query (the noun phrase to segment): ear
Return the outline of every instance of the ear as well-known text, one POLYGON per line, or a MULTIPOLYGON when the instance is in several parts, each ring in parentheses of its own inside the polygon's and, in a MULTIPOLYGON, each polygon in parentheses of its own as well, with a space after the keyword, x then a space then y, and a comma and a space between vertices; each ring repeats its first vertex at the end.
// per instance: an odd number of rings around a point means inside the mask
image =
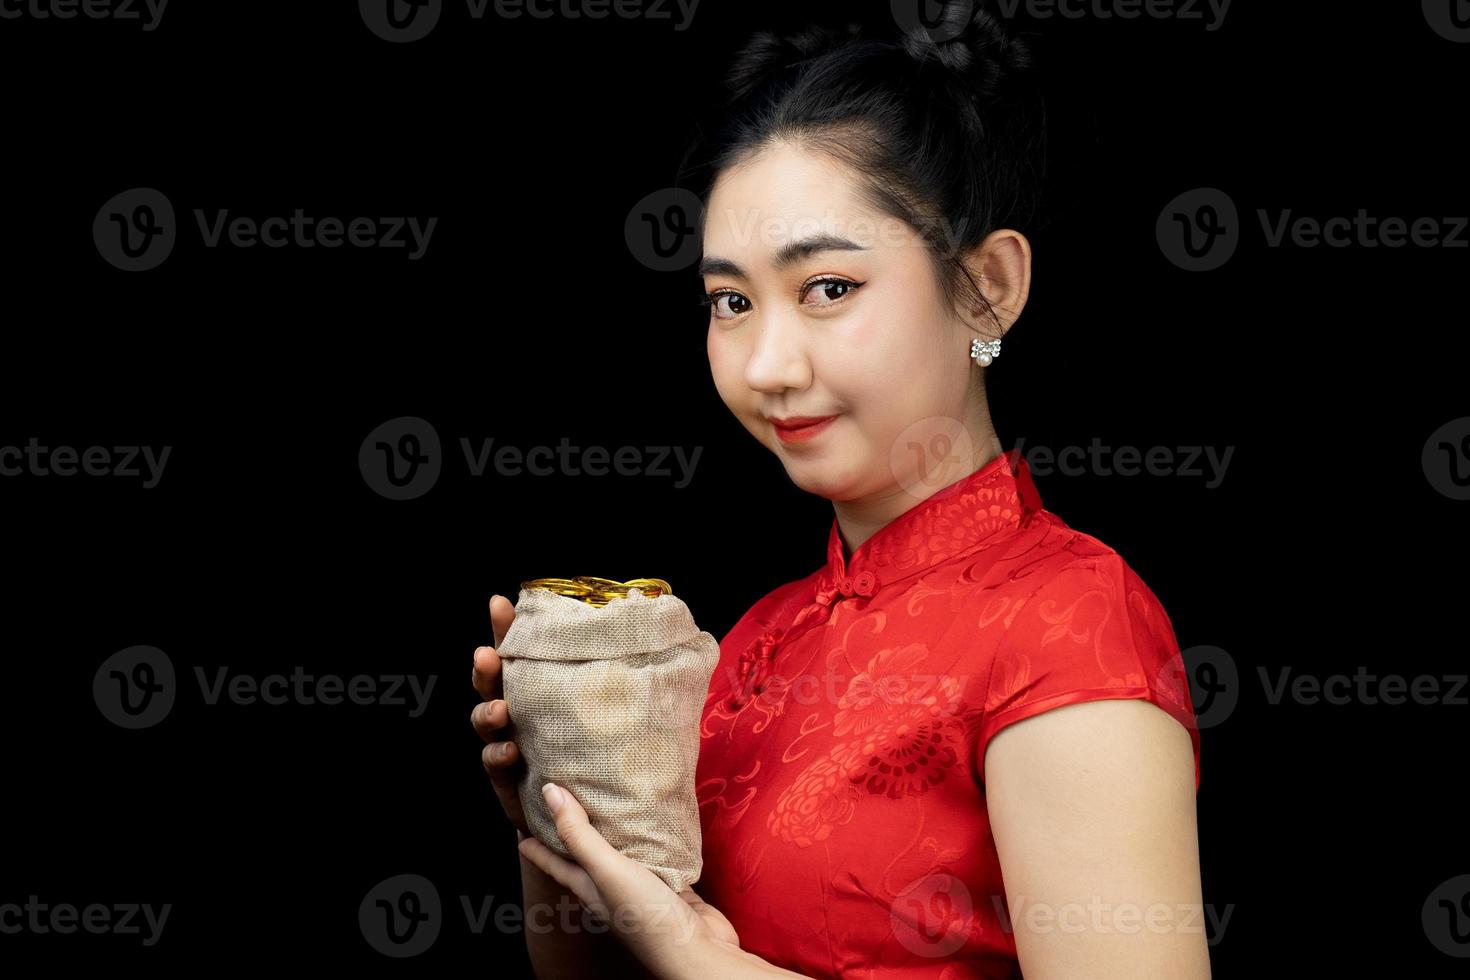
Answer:
POLYGON ((995 338, 1007 332, 1019 316, 1028 298, 1031 273, 1031 246, 1025 236, 1013 229, 998 229, 990 234, 966 256, 966 266, 993 309, 994 318, 982 309, 966 310, 966 321, 986 338, 995 338))

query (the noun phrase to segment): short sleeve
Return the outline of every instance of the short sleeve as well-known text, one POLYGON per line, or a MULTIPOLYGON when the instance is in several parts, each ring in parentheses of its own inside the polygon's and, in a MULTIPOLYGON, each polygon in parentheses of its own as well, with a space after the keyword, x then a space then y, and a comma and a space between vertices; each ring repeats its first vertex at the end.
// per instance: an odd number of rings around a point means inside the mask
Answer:
POLYGON ((985 751, 995 734, 1012 724, 1054 708, 1087 701, 1110 699, 1143 699, 1155 704, 1187 727, 1193 747, 1196 790, 1200 782, 1200 738, 1183 662, 1171 622, 1158 599, 1116 553, 1071 562, 1057 571, 1027 598, 998 644, 991 666, 974 758, 978 778, 983 784, 985 751))

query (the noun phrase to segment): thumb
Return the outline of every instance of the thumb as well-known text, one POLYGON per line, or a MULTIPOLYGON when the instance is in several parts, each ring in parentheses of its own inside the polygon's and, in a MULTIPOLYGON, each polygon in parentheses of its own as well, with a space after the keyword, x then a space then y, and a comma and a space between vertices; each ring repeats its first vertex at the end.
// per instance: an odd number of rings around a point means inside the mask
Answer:
POLYGON ((591 824, 586 811, 570 792, 552 782, 542 786, 542 794, 553 816, 558 836, 576 861, 595 879, 599 879, 613 868, 613 859, 621 856, 591 824))

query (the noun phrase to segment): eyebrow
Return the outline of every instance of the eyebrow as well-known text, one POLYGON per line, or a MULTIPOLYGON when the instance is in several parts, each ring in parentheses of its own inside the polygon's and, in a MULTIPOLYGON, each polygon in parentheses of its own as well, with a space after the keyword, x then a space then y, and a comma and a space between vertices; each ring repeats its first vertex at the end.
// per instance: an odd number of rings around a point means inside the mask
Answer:
MULTIPOLYGON (((787 243, 778 250, 772 260, 772 267, 779 271, 816 253, 827 251, 865 251, 869 248, 839 236, 828 234, 821 234, 787 243)), ((723 275, 744 279, 750 278, 739 265, 731 260, 715 256, 707 256, 700 262, 699 271, 700 276, 723 275)))

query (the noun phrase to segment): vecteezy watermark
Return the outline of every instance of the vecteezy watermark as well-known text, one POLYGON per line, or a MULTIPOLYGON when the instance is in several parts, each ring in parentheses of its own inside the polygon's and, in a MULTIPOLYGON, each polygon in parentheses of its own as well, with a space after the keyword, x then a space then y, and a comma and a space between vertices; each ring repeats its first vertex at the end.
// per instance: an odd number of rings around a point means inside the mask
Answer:
POLYGON ((157 908, 150 904, 126 903, 111 904, 91 903, 81 907, 68 903, 47 904, 31 894, 24 906, 17 903, 0 903, 0 934, 11 935, 25 934, 40 935, 55 934, 68 935, 80 931, 95 935, 142 936, 142 946, 151 947, 158 943, 172 908, 172 903, 165 903, 157 908))
MULTIPOLYGON (((358 249, 405 249, 408 261, 421 260, 428 248, 438 217, 339 217, 308 215, 303 208, 295 208, 290 215, 253 216, 232 214, 229 209, 195 209, 193 214, 202 245, 206 248, 329 249, 347 246, 358 249)), ((140 187, 121 192, 102 205, 93 221, 93 238, 99 253, 108 263, 125 271, 144 271, 158 267, 171 253, 181 233, 171 201, 161 192, 152 188, 140 187)))
MULTIPOLYGON (((299 664, 288 672, 262 675, 233 672, 226 666, 193 668, 203 705, 214 707, 226 702, 239 707, 295 705, 305 706, 350 704, 408 709, 408 718, 418 718, 426 711, 437 677, 396 674, 343 676, 334 674, 309 674, 299 664)), ((93 678, 93 699, 103 716, 119 727, 136 730, 156 725, 169 715, 179 693, 172 661, 160 648, 140 644, 117 652, 102 661, 93 678)))
POLYGON ((1462 874, 1442 882, 1427 896, 1421 910, 1422 925, 1427 938, 1436 949, 1448 956, 1458 958, 1470 958, 1470 874, 1462 874))
POLYGON ((0 20, 71 20, 81 17, 93 20, 107 20, 125 23, 139 22, 144 32, 151 32, 160 25, 169 0, 0 0, 0 20))
POLYGON ((1013 447, 1022 451, 1028 467, 1036 476, 1048 476, 1054 472, 1069 476, 1174 476, 1203 479, 1205 488, 1214 489, 1221 484, 1235 447, 1197 446, 1105 446, 1095 436, 1086 447, 1075 445, 1056 447, 1038 445, 1024 450, 1025 439, 1017 439, 1013 447))
MULTIPOLYGON (((611 475, 648 478, 675 478, 673 486, 679 490, 689 486, 703 446, 695 446, 690 454, 681 446, 574 446, 565 436, 554 446, 541 445, 526 447, 496 443, 495 438, 482 438, 476 443, 465 437, 458 439, 468 475, 479 478, 491 471, 502 477, 532 476, 605 477, 611 475)), ((389 420, 374 428, 362 441, 358 454, 359 471, 368 487, 387 499, 406 500, 423 496, 437 483, 446 460, 437 431, 431 423, 419 417, 405 416, 389 420)))
POLYGON ((1422 10, 1427 24, 1442 38, 1457 43, 1470 43, 1470 15, 1465 14, 1462 0, 1421 0, 1422 10))
MULTIPOLYGON (((1196 728, 1202 731, 1221 724, 1231 716, 1238 705, 1242 687, 1238 669, 1233 658, 1225 649, 1212 645, 1196 645, 1181 650, 1181 658, 1195 716, 1196 728)), ((1155 678, 1155 687, 1169 685, 1169 679, 1163 675, 1165 671, 1171 672, 1177 667, 1171 659, 1160 666, 1160 676, 1155 678)))
POLYGON ((0 477, 34 476, 39 477, 70 477, 78 475, 135 479, 141 478, 141 488, 152 489, 158 485, 173 447, 166 444, 159 449, 149 446, 90 446, 82 448, 67 445, 53 446, 42 445, 37 437, 31 437, 24 447, 0 445, 0 477))
POLYGON ((899 485, 908 493, 921 500, 960 479, 974 468, 976 453, 968 427, 959 419, 943 415, 926 417, 910 424, 894 439, 889 452, 890 471, 899 485))
MULTIPOLYGON (((1202 935, 1211 947, 1220 941, 1236 906, 1232 903, 1221 909, 1207 903, 1149 903, 1107 902, 1096 896, 1085 902, 1048 903, 1017 896, 1010 900, 1003 894, 990 895, 993 922, 1007 935, 1023 930, 1035 934, 1171 934, 1202 935)), ((964 881, 948 873, 933 873, 916 880, 899 891, 889 908, 892 933, 903 947, 918 956, 937 958, 954 955, 977 930, 977 919, 982 918, 964 881)))
POLYGON ((898 892, 890 904, 890 922, 892 934, 904 948, 915 955, 933 958, 950 956, 962 947, 974 928, 975 910, 968 888, 962 880, 945 872, 932 874, 916 880, 898 892))
POLYGON ((1421 452, 1421 464, 1427 480, 1434 489, 1446 497, 1456 500, 1470 500, 1470 417, 1462 417, 1445 422, 1427 438, 1421 452))
POLYGON ((699 255, 702 246, 701 235, 707 228, 716 232, 723 247, 746 248, 757 242, 768 251, 799 249, 803 241, 820 239, 827 243, 840 238, 864 247, 920 247, 933 251, 937 259, 948 260, 957 257, 966 245, 966 219, 954 223, 941 216, 928 220, 915 219, 916 224, 891 215, 842 215, 830 208, 793 218, 755 208, 723 208, 710 213, 693 192, 682 188, 664 188, 644 196, 631 208, 625 220, 625 239, 630 251, 640 263, 656 271, 671 271, 686 268, 699 255))
POLYGON ((1463 707, 1470 703, 1467 699, 1467 681, 1470 675, 1460 674, 1433 675, 1420 674, 1409 677, 1396 673, 1378 674, 1359 664, 1352 674, 1335 673, 1324 676, 1307 673, 1295 674, 1290 666, 1278 667, 1274 680, 1266 666, 1259 666, 1258 670, 1267 701, 1271 705, 1278 705, 1288 698, 1297 705, 1400 705, 1408 703, 1419 705, 1443 705, 1463 707))
POLYGON ((1082 902, 1053 903, 1033 901, 1019 895, 1011 902, 998 895, 991 897, 1003 929, 1008 932, 1021 930, 1037 934, 1171 934, 1204 935, 1208 946, 1214 946, 1221 940, 1235 907, 1233 902, 1221 909, 1209 903, 1180 903, 1158 902, 1145 904, 1103 901, 1099 895, 1082 902))
MULTIPOLYGON (((1213 32, 1222 26, 1232 0, 996 0, 993 10, 1006 20, 1015 21, 1023 15, 1032 20, 1049 20, 1056 18, 1075 20, 1087 19, 1104 21, 1145 19, 1203 23, 1206 32, 1213 32)), ((929 0, 890 0, 890 9, 894 20, 906 34, 925 33, 936 43, 947 41, 959 35, 973 16, 976 4, 970 0, 949 5, 948 9, 929 0)))
MULTIPOLYGON (((1297 214, 1291 209, 1256 210, 1266 247, 1397 248, 1408 246, 1423 248, 1470 248, 1470 217, 1462 215, 1403 217, 1371 215, 1360 207, 1353 216, 1339 215, 1323 218, 1297 214)), ((1171 263, 1188 271, 1209 271, 1223 266, 1236 251, 1245 230, 1233 200, 1221 189, 1205 187, 1183 192, 1165 205, 1156 220, 1156 235, 1161 251, 1171 263)))
POLYGON ((630 252, 641 264, 655 271, 675 271, 685 269, 698 258, 702 248, 700 235, 704 219, 703 204, 695 193, 685 188, 664 188, 648 193, 631 207, 625 220, 625 241, 630 252))
MULTIPOLYGON (((693 938, 693 917, 676 915, 673 902, 684 902, 676 896, 666 905, 620 905, 613 909, 587 907, 570 895, 563 895, 556 904, 537 903, 527 906, 515 901, 496 901, 496 895, 474 896, 460 894, 458 900, 468 932, 480 936, 492 925, 501 934, 517 934, 526 930, 541 936, 550 932, 602 934, 614 928, 623 933, 646 931, 671 934, 676 944, 686 944, 693 938)), ((376 883, 366 892, 358 908, 359 927, 366 943, 377 952, 395 959, 416 956, 431 948, 448 920, 437 888, 431 880, 418 874, 400 874, 376 883)))
MULTIPOLYGON (((1326 674, 1300 671, 1289 665, 1274 666, 1256 665, 1256 671, 1265 703, 1273 708, 1286 704, 1313 707, 1321 705, 1397 706, 1406 704, 1463 707, 1470 703, 1470 674, 1423 674, 1379 673, 1362 664, 1347 672, 1342 671, 1326 674)), ((1242 693, 1242 678, 1233 657, 1220 646, 1198 645, 1180 651, 1199 730, 1204 730, 1222 724, 1234 713, 1242 693)), ((1155 682, 1155 688, 1167 683, 1161 675, 1155 682)), ((1162 669, 1172 669, 1176 666, 1170 660, 1162 669)))
MULTIPOLYGON (((489 13, 502 20, 532 19, 537 20, 601 20, 610 17, 658 22, 673 22, 674 32, 682 32, 690 26, 700 0, 464 0, 467 14, 472 21, 481 22, 489 13)), ((446 7, 444 0, 359 0, 359 12, 365 26, 377 37, 393 43, 407 43, 425 38, 437 25, 446 7)))

